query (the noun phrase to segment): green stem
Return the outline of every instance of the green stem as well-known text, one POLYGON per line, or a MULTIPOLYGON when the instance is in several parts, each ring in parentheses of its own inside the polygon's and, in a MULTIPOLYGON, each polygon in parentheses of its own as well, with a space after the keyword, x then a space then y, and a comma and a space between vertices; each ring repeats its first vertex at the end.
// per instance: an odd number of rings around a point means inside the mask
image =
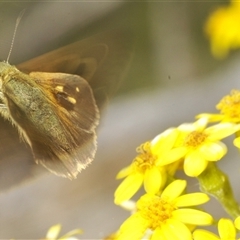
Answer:
POLYGON ((235 218, 240 215, 240 210, 239 206, 234 197, 232 189, 227 175, 222 172, 217 166, 215 163, 209 163, 208 167, 207 168, 198 178, 200 185, 200 187, 202 191, 215 197, 222 205, 225 210, 231 217, 235 218))

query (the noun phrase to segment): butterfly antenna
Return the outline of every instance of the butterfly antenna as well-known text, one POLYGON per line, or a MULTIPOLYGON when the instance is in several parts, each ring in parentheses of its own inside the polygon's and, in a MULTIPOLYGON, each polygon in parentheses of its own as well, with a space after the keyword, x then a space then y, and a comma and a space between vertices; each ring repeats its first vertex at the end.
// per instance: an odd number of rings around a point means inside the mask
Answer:
POLYGON ((16 21, 15 27, 11 43, 9 52, 7 58, 6 62, 8 63, 13 47, 14 42, 18 26, 24 14, 26 9, 25 9, 21 11, 16 21))

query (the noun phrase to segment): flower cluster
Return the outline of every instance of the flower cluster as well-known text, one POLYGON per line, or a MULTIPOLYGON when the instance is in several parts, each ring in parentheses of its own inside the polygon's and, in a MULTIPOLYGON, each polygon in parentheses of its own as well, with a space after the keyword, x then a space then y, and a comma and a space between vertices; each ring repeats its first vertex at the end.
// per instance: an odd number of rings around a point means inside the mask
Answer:
MULTIPOLYGON (((211 215, 203 211, 196 209, 196 206, 207 202, 209 199, 207 194, 199 192, 195 193, 184 193, 186 186, 186 180, 176 179, 176 171, 181 168, 188 177, 196 177, 199 181, 201 188, 206 190, 214 185, 216 194, 215 198, 220 198, 223 203, 227 197, 233 198, 229 189, 229 195, 219 197, 218 193, 220 189, 224 189, 224 183, 228 183, 223 174, 214 167, 214 163, 222 159, 227 154, 227 146, 221 141, 230 135, 237 134, 240 129, 240 113, 240 91, 234 90, 230 95, 223 98, 217 106, 220 114, 210 114, 204 113, 197 116, 198 120, 192 123, 184 124, 174 128, 171 128, 158 135, 152 140, 142 144, 137 150, 137 155, 131 164, 119 172, 117 176, 118 179, 125 178, 115 192, 115 204, 127 207, 130 200, 139 189, 143 186, 146 193, 138 199, 135 204, 131 204, 131 215, 121 226, 113 239, 122 240, 129 239, 165 239, 163 240, 179 239, 190 240, 213 239, 209 237, 203 238, 209 234, 202 230, 195 230, 193 235, 193 230, 200 226, 211 225, 213 222, 211 215), (224 180, 222 185, 220 179, 224 180)), ((240 138, 236 137, 234 141, 235 146, 240 147, 240 138)), ((233 231, 226 234, 221 232, 220 236, 234 236, 233 231)), ((239 210, 233 211, 230 208, 229 212, 235 212, 233 216, 240 214, 239 210)), ((232 199, 232 208, 235 208, 235 199, 232 199)), ((222 239, 232 239, 223 237, 222 239)))
POLYGON ((163 239, 182 239, 186 240, 191 239, 191 232, 187 224, 196 225, 210 225, 213 220, 210 214, 194 209, 188 207, 206 203, 209 199, 207 195, 203 193, 194 193, 181 195, 186 186, 186 180, 175 180, 170 184, 159 194, 150 194, 148 193, 142 196, 136 203, 136 212, 134 213, 121 225, 117 239, 119 240, 142 239, 147 233, 149 229, 152 232, 151 237, 152 240, 163 239))

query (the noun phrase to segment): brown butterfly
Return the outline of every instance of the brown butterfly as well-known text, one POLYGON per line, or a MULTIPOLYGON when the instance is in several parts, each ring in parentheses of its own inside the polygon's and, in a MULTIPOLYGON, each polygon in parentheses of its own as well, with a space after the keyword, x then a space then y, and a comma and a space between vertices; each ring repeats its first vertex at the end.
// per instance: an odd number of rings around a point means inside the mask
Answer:
POLYGON ((127 68, 131 54, 130 42, 125 40, 129 38, 120 30, 94 36, 85 40, 76 42, 18 65, 16 67, 0 61, 0 113, 3 117, 0 121, 1 142, 0 147, 0 189, 10 186, 31 176, 34 162, 39 163, 57 175, 72 179, 93 160, 96 150, 96 130, 99 120, 99 111, 110 96, 117 88, 127 68), (31 147, 32 155, 26 147, 22 147, 15 129, 17 129, 21 138, 31 147), (9 122, 16 127, 11 127, 9 122))

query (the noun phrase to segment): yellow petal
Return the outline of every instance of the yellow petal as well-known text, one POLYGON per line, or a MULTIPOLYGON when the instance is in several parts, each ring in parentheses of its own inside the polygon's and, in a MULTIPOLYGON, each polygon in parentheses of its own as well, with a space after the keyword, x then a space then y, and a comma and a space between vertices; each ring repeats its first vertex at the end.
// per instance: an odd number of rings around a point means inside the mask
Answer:
POLYGON ((184 133, 189 133, 193 131, 196 131, 196 128, 193 123, 185 123, 183 124, 182 124, 179 126, 178 127, 179 130, 184 133))
POLYGON ((200 193, 193 193, 187 194, 180 196, 176 199, 176 205, 179 207, 194 206, 202 204, 207 202, 208 200, 209 202, 209 196, 206 194, 202 193, 198 192, 200 193))
POLYGON ((206 127, 208 123, 208 118, 201 118, 199 119, 195 122, 193 123, 195 127, 196 130, 199 131, 203 131, 206 127))
POLYGON ((225 219, 223 218, 219 220, 218 227, 219 235, 221 239, 236 239, 236 230, 233 223, 230 219, 225 219))
POLYGON ((227 148, 225 144, 221 142, 216 142, 218 143, 213 142, 209 142, 200 147, 199 152, 200 150, 201 154, 206 160, 211 161, 217 161, 221 159, 227 152, 227 148))
POLYGON ((231 135, 237 131, 238 130, 238 126, 236 124, 226 123, 222 123, 215 125, 206 129, 204 132, 206 134, 210 137, 207 138, 211 141, 216 141, 224 138, 231 135))
POLYGON ((122 208, 128 211, 135 212, 136 210, 136 202, 132 200, 128 200, 123 202, 119 205, 122 207, 122 208))
POLYGON ((208 162, 200 155, 198 151, 191 152, 193 153, 188 154, 184 161, 184 170, 185 174, 191 177, 196 177, 202 173, 206 168, 208 164, 208 162))
POLYGON ((155 137, 151 142, 151 150, 153 155, 160 155, 160 156, 164 154, 164 152, 166 152, 170 150, 173 146, 175 142, 178 135, 178 130, 176 129, 167 129, 167 130, 155 137))
POLYGON ((153 167, 149 169, 148 168, 145 172, 144 179, 144 187, 147 193, 154 194, 155 194, 160 190, 160 186, 162 186, 162 181, 163 179, 161 174, 158 168, 157 167, 153 167))
POLYGON ((240 148, 240 137, 239 137, 235 139, 234 138, 233 144, 238 148, 240 148))
POLYGON ((171 200, 175 199, 182 194, 182 193, 186 187, 186 183, 187 184, 185 180, 176 180, 174 181, 167 186, 163 191, 161 195, 162 198, 165 198, 169 200, 167 201, 173 201, 171 200))
POLYGON ((197 119, 202 118, 207 118, 208 120, 208 122, 218 122, 222 120, 224 116, 225 115, 219 114, 213 114, 203 113, 196 116, 197 119))
POLYGON ((162 226, 162 230, 164 235, 167 240, 191 240, 192 238, 192 236, 190 231, 186 226, 186 225, 175 219, 170 219, 165 222, 167 223, 162 226))
POLYGON ((187 152, 187 148, 185 147, 179 147, 171 149, 168 153, 165 154, 163 158, 161 158, 156 161, 156 165, 160 166, 164 166, 172 163, 180 159, 185 156, 185 155, 187 152))
POLYGON ((116 205, 121 204, 121 202, 128 200, 136 193, 141 186, 143 182, 143 175, 139 173, 134 174, 128 176, 128 177, 123 180, 123 181, 118 187, 115 192, 114 197, 115 195, 115 199, 114 201, 116 205))
POLYGON ((178 209, 174 211, 173 212, 172 214, 174 218, 180 220, 181 222, 195 225, 199 225, 203 226, 212 224, 213 220, 212 216, 210 214, 197 210, 193 209, 189 209, 185 208, 187 209, 178 209))
POLYGON ((138 214, 133 214, 122 224, 120 228, 119 235, 117 238, 117 240, 126 240, 139 239, 143 236, 146 231, 148 227, 148 222, 147 222, 138 214))
POLYGON ((161 228, 157 228, 153 233, 151 237, 151 240, 159 240, 159 239, 163 240, 167 240, 169 239, 165 238, 164 234, 161 228))
POLYGON ((46 237, 47 239, 51 239, 52 240, 57 239, 58 236, 60 232, 62 227, 61 228, 61 224, 57 224, 53 226, 48 230, 46 237))
POLYGON ((131 165, 127 167, 126 167, 119 171, 119 172, 116 177, 116 179, 119 179, 124 178, 132 173, 132 166, 131 165))
POLYGON ((220 238, 216 235, 206 230, 198 229, 196 230, 195 230, 193 234, 194 240, 220 240, 220 238))
POLYGON ((202 131, 206 126, 208 122, 208 119, 206 118, 201 118, 199 119, 193 123, 187 123, 181 124, 178 128, 179 130, 183 132, 187 132, 189 133, 195 131, 202 131))

